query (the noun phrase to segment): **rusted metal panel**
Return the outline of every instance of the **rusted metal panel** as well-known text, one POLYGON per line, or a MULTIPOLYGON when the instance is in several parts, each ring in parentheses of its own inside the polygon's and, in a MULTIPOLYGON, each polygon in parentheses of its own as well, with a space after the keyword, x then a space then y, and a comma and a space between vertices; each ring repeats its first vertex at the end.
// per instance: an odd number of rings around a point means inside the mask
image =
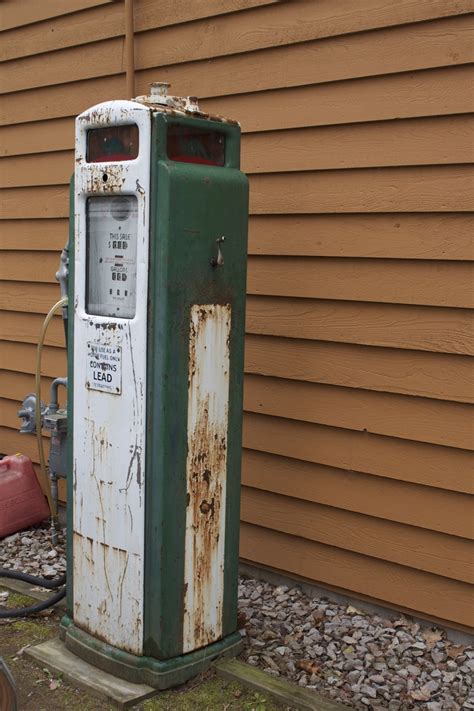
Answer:
POLYGON ((133 640, 142 636, 142 626, 141 601, 140 596, 130 596, 127 589, 130 580, 138 581, 141 577, 141 556, 127 549, 110 546, 102 542, 101 535, 95 538, 83 536, 74 532, 74 576, 75 580, 74 617, 77 624, 98 639, 132 653, 138 653, 133 640))
POLYGON ((187 492, 184 592, 183 651, 187 652, 218 640, 222 635, 222 614, 224 587, 224 551, 229 385, 229 342, 231 323, 231 306, 227 305, 196 305, 191 308, 189 351, 187 436, 188 447, 186 464, 187 492))
MULTIPOLYGON (((143 645, 144 523, 144 503, 145 491, 144 466, 146 419, 146 320, 148 273, 148 240, 149 206, 144 194, 149 192, 151 114, 144 106, 131 102, 114 102, 94 107, 78 118, 75 185, 75 284, 74 343, 73 508, 73 611, 75 624, 110 644, 135 654, 141 654, 143 645), (112 204, 115 196, 123 193, 136 196, 136 306, 133 319, 87 313, 87 224, 86 203, 88 196, 109 196, 112 204), (139 158, 128 163, 86 163, 86 130, 112 123, 137 123, 140 133, 139 158), (90 363, 92 352, 120 360, 121 384, 107 390, 103 383, 94 386, 90 379, 97 373, 97 363, 90 363)), ((99 237, 111 240, 107 224, 99 237)), ((105 361, 103 381, 107 374, 105 361)), ((103 273, 96 271, 98 279, 103 273)))

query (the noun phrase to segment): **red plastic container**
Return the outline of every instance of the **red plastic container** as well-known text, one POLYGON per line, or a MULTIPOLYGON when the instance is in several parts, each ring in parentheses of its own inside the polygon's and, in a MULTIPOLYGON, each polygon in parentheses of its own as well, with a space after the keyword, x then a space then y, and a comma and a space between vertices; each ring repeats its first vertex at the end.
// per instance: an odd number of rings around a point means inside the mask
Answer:
POLYGON ((0 539, 8 535, 40 522, 50 515, 48 502, 42 492, 30 459, 23 455, 17 454, 4 457, 0 462, 0 539))

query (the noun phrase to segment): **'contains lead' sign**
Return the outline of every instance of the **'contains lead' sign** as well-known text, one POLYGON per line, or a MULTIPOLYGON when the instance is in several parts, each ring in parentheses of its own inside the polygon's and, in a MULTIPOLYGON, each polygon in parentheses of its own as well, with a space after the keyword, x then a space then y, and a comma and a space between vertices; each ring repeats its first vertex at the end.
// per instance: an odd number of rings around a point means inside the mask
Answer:
POLYGON ((117 394, 121 394, 122 366, 122 354, 120 346, 114 346, 91 342, 88 343, 86 378, 86 387, 111 393, 117 394))

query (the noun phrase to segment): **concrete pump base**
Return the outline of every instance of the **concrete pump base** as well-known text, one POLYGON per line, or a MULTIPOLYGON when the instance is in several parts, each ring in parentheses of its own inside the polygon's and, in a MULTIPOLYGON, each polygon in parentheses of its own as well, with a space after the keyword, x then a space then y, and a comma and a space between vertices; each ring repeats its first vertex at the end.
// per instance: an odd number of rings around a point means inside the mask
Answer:
POLYGON ((63 679, 75 687, 80 688, 98 698, 106 701, 121 709, 126 709, 156 694, 157 690, 147 685, 141 684, 135 684, 118 678, 101 670, 78 657, 66 648, 62 640, 56 638, 24 650, 24 654, 32 659, 42 667, 48 668, 51 672, 61 675, 63 679))

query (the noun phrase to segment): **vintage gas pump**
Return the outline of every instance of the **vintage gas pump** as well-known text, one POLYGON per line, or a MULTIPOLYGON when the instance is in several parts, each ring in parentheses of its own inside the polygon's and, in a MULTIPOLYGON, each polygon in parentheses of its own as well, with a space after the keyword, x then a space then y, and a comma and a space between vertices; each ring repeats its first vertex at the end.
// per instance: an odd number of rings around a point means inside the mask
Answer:
POLYGON ((166 85, 156 84, 149 97, 98 104, 82 114, 76 120, 76 171, 71 194, 68 371, 68 608, 61 626, 66 646, 77 655, 120 677, 162 688, 180 683, 201 670, 210 658, 238 650, 240 636, 237 630, 237 581, 244 322, 248 196, 247 178, 239 171, 240 131, 237 123, 200 113, 196 100, 168 96, 166 85))

